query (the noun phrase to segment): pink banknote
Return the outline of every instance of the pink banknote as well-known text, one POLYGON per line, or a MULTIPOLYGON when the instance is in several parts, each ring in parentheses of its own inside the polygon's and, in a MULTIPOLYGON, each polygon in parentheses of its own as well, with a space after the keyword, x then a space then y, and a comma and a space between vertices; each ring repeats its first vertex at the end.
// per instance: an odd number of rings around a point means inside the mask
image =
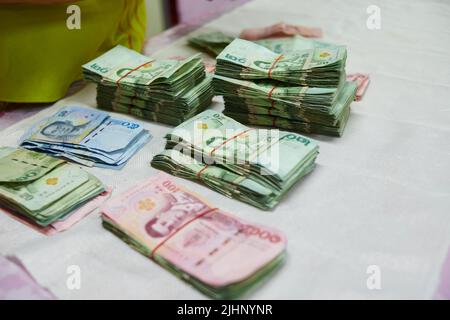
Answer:
POLYGON ((144 247, 151 257, 161 263, 173 265, 184 273, 188 274, 213 287, 220 287, 235 283, 246 279, 283 253, 286 246, 286 239, 281 232, 273 228, 246 221, 211 205, 194 193, 177 184, 167 174, 159 174, 108 201, 102 209, 105 220, 111 222, 144 247))
POLYGON ((40 286, 18 259, 14 257, 4 256, 0 256, 0 300, 52 300, 57 298, 48 290, 40 286))
POLYGON ((8 215, 14 219, 23 223, 36 230, 37 231, 46 235, 52 235, 64 231, 68 229, 88 215, 96 209, 100 207, 111 195, 111 189, 108 189, 102 193, 85 204, 81 207, 77 209, 72 213, 66 219, 54 222, 47 227, 43 227, 36 224, 25 218, 18 215, 14 214, 6 209, 0 207, 0 211, 8 215))
POLYGON ((322 36, 322 31, 320 28, 312 27, 308 27, 299 25, 295 25, 283 23, 278 23, 267 27, 251 28, 243 29, 239 36, 239 38, 252 41, 257 40, 269 38, 280 37, 284 37, 298 35, 305 37, 313 37, 317 38, 322 36))
POLYGON ((356 73, 352 74, 348 74, 347 77, 347 81, 356 81, 358 86, 355 98, 356 101, 360 101, 362 98, 366 90, 368 85, 370 82, 370 78, 368 74, 356 73))

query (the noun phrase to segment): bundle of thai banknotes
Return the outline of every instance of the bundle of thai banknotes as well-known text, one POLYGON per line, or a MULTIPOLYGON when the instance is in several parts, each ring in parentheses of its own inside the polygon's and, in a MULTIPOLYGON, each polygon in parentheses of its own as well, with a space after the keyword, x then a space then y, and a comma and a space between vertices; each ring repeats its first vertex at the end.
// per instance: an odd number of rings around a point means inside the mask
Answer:
MULTIPOLYGON (((283 24, 277 24, 269 27, 268 31, 264 28, 260 30, 251 30, 253 29, 244 30, 239 36, 240 39, 250 40, 267 48, 277 53, 289 54, 294 51, 312 49, 316 47, 326 47, 333 46, 331 44, 315 40, 304 38, 306 36, 320 36, 320 29, 314 28, 307 29, 301 33, 285 32, 290 30, 293 26, 288 26, 284 32, 276 32, 280 29, 283 30, 283 24)), ((219 31, 208 32, 196 34, 188 39, 188 44, 196 48, 209 53, 215 57, 220 53, 236 38, 219 31)), ((347 74, 346 80, 357 83, 357 90, 355 100, 360 101, 364 94, 370 81, 370 76, 366 73, 357 73, 347 74)))
POLYGON ((178 125, 203 110, 210 105, 213 94, 211 82, 212 76, 206 75, 204 66, 201 59, 201 55, 197 54, 183 60, 154 60, 137 52, 119 45, 83 66, 84 79, 97 83, 97 103, 99 108, 130 114, 153 121, 171 125, 178 125))
MULTIPOLYGON (((322 28, 302 26, 303 25, 290 24, 281 22, 266 27, 246 28, 242 30, 238 37, 238 38, 246 40, 258 42, 259 40, 268 39, 272 39, 287 38, 295 36, 318 38, 322 36, 322 28)), ((188 44, 192 46, 206 51, 216 56, 229 44, 235 39, 235 37, 219 31, 209 31, 211 32, 197 33, 188 38, 188 44)))
POLYGON ((204 293, 214 298, 226 299, 239 297, 261 281, 273 270, 281 264, 285 255, 286 240, 283 234, 273 228, 249 222, 228 213, 208 203, 192 192, 177 184, 166 173, 155 176, 107 202, 102 209, 103 225, 144 256, 149 257, 166 269, 194 286, 204 293))
MULTIPOLYGON (((345 74, 346 50, 345 46, 329 45, 310 40, 302 47, 303 40, 297 38, 300 44, 286 53, 280 53, 269 49, 265 46, 252 42, 240 39, 233 40, 217 57, 217 64, 213 82, 215 93, 224 97, 225 107, 224 113, 242 123, 274 127, 296 132, 316 133, 320 134, 338 136, 342 135, 350 113, 350 103, 354 100, 357 87, 354 82, 347 82, 345 74)), ((293 47, 292 38, 287 42, 293 47)), ((262 40, 273 45, 273 41, 262 40)))
POLYGON ((177 127, 170 133, 165 136, 166 140, 165 150, 153 158, 151 165, 156 168, 174 175, 199 182, 218 192, 265 210, 273 208, 297 181, 313 170, 318 152, 318 145, 312 140, 295 133, 277 130, 259 129, 251 129, 228 117, 212 110, 207 110, 177 127))
POLYGON ((50 156, 21 148, 16 149, 7 147, 0 147, 0 207, 15 215, 26 223, 41 227, 45 227, 57 221, 67 220, 80 207, 104 191, 105 187, 96 177, 86 172, 78 166, 50 156))
POLYGON ((95 166, 116 169, 121 169, 131 157, 151 139, 150 133, 140 124, 133 121, 111 117, 108 113, 90 108, 77 106, 63 106, 57 113, 38 122, 29 129, 21 138, 21 146, 28 149, 47 153, 53 156, 60 157, 88 166, 95 166))
POLYGON ((214 31, 210 32, 197 34, 188 38, 188 44, 195 48, 203 50, 215 56, 219 55, 227 45, 228 45, 236 38, 232 36, 219 31, 214 31))

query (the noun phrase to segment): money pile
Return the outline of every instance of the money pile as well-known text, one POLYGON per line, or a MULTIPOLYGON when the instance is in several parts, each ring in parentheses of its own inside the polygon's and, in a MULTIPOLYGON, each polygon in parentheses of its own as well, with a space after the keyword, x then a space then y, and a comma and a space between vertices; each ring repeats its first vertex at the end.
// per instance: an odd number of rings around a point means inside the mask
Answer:
MULTIPOLYGON (((303 37, 322 37, 322 30, 319 28, 313 28, 297 25, 291 25, 283 23, 279 23, 263 28, 253 28, 243 29, 239 36, 240 39, 249 40, 264 46, 274 51, 276 51, 270 47, 279 46, 280 42, 284 44, 282 52, 280 51, 277 53, 289 53, 286 49, 295 47, 295 50, 307 49, 305 45, 309 47, 316 42, 303 37)), ((210 31, 212 32, 197 33, 188 38, 188 44, 195 48, 203 50, 215 56, 221 53, 225 47, 233 41, 235 37, 219 31, 210 31)))
POLYGON ((61 157, 88 166, 95 166, 116 169, 121 169, 132 156, 150 140, 151 136, 149 132, 143 128, 141 124, 129 120, 114 118, 105 112, 93 109, 76 106, 65 106, 55 114, 37 123, 28 130, 21 139, 21 147, 47 153, 54 156, 61 157))
POLYGON ((199 182, 218 192, 265 210, 272 209, 296 182, 313 170, 318 152, 318 145, 313 141, 298 134, 276 130, 258 129, 251 129, 220 113, 211 110, 207 110, 184 123, 165 136, 167 140, 165 150, 152 159, 151 166, 177 176, 199 182))
POLYGON ((213 55, 216 56, 229 44, 234 40, 234 37, 228 35, 218 31, 214 31, 216 32, 211 32, 200 34, 195 35, 188 38, 188 44, 195 48, 204 50, 213 55))
POLYGON ((338 136, 342 135, 350 113, 350 103, 355 99, 356 83, 345 81, 346 48, 342 46, 315 46, 308 49, 294 50, 287 54, 279 54, 261 45, 246 40, 236 39, 222 51, 217 58, 216 72, 213 82, 216 94, 224 96, 225 108, 224 113, 240 122, 254 125, 271 126, 297 132, 315 133, 338 136))
POLYGON ((197 195, 172 181, 169 176, 162 174, 153 177, 107 202, 102 211, 103 226, 114 233, 133 248, 182 279, 188 282, 205 294, 213 298, 228 299, 239 297, 267 277, 269 273, 281 264, 285 255, 286 240, 283 234, 275 229, 246 221, 209 204, 197 195))
POLYGON ((210 105, 213 95, 211 81, 213 76, 205 74, 205 70, 200 53, 183 60, 155 60, 120 45, 82 66, 85 79, 97 83, 97 103, 99 108, 125 113, 150 120, 171 125, 178 125, 206 108, 210 105))
POLYGON ((47 289, 41 286, 32 276, 19 259, 13 256, 4 256, 0 255, 0 300, 53 300, 57 298, 47 289))
POLYGON ((62 160, 39 153, 21 148, 17 149, 2 147, 0 151, 0 207, 4 208, 31 224, 44 227, 58 221, 68 219, 75 210, 105 190, 103 184, 95 177, 75 165, 69 164, 62 160))

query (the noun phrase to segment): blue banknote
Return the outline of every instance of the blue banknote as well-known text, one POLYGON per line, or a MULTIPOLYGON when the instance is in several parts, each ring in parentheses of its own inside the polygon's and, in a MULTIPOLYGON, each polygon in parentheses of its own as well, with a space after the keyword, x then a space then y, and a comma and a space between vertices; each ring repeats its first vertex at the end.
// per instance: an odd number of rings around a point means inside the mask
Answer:
POLYGON ((26 148, 64 158, 84 165, 118 169, 122 168, 130 158, 144 146, 153 137, 140 123, 130 120, 111 117, 108 113, 78 106, 65 106, 55 114, 33 125, 20 139, 21 145, 26 148))

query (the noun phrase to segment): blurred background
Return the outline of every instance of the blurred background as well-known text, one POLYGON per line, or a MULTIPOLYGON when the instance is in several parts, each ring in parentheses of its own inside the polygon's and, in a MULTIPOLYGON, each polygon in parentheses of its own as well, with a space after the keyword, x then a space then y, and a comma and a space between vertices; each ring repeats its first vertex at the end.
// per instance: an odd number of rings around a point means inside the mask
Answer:
POLYGON ((198 24, 207 21, 244 3, 250 0, 147 0, 147 37, 155 35, 179 23, 194 24, 198 24))

